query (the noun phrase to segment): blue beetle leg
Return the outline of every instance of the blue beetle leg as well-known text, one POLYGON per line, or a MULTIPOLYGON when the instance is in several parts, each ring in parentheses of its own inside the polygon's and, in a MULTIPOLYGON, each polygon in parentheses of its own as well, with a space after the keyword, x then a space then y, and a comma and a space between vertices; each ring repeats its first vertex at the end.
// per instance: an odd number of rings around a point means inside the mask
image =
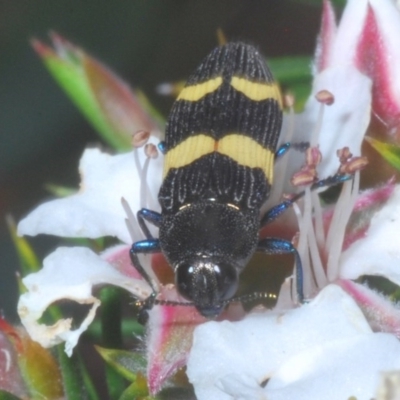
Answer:
POLYGON ((162 142, 159 142, 157 146, 160 152, 164 155, 165 155, 167 151, 166 146, 166 145, 165 141, 160 141, 162 142))
POLYGON ((304 302, 303 283, 303 272, 301 260, 299 254, 297 250, 290 241, 282 239, 276 238, 266 238, 261 240, 260 240, 257 247, 257 251, 272 255, 275 254, 293 254, 295 259, 296 277, 296 283, 298 300, 301 304, 304 302))
POLYGON ((156 286, 154 282, 149 275, 145 270, 141 264, 138 257, 138 253, 147 254, 151 254, 156 253, 161 251, 159 241, 158 239, 149 239, 147 240, 140 241, 133 244, 130 250, 130 255, 131 261, 133 265, 136 269, 142 276, 150 286, 154 293, 156 290, 156 286))
POLYGON ((291 147, 291 143, 289 142, 287 142, 283 144, 276 150, 275 155, 275 162, 284 155, 288 152, 291 147))
POLYGON ((310 146, 309 142, 286 142, 279 146, 275 153, 275 161, 279 160, 282 156, 283 156, 291 149, 293 149, 300 152, 305 152, 310 146))
POLYGON ((137 216, 138 222, 142 230, 142 231, 147 239, 153 239, 153 235, 150 233, 149 229, 146 224, 146 221, 152 224, 157 227, 161 226, 160 225, 161 219, 162 217, 160 213, 144 208, 142 209, 141 209, 137 212, 137 216))
MULTIPOLYGON (((305 195, 305 191, 302 191, 293 196, 292 198, 285 200, 268 210, 261 219, 260 224, 260 228, 275 220, 298 200, 305 195)), ((315 190, 322 187, 328 187, 336 185, 344 182, 350 179, 352 179, 353 175, 343 174, 337 174, 324 179, 320 180, 311 185, 310 189, 315 190)))
POLYGON ((148 240, 140 241, 133 244, 130 250, 130 255, 131 261, 133 265, 136 269, 146 281, 152 289, 152 292, 148 298, 143 301, 140 301, 141 306, 138 314, 137 321, 143 325, 147 322, 148 318, 148 312, 153 306, 155 302, 157 294, 155 282, 151 278, 141 264, 138 257, 138 253, 146 254, 150 254, 160 252, 160 247, 158 239, 150 239, 148 240))
MULTIPOLYGON (((292 206, 295 200, 291 199, 293 200, 285 200, 278 204, 268 210, 267 211, 261 219, 260 222, 260 228, 264 227, 264 226, 273 221, 276 219, 289 208, 292 206)), ((301 193, 304 195, 304 192, 301 193)), ((298 200, 298 198, 295 199, 298 200)))

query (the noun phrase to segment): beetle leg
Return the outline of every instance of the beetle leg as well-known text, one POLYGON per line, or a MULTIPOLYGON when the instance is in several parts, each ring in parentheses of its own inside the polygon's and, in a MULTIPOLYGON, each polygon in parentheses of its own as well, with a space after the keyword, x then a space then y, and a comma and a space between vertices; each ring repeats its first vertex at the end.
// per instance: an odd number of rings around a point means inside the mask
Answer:
POLYGON ((143 267, 140 262, 138 257, 138 253, 147 254, 151 254, 156 253, 161 251, 159 241, 158 239, 149 239, 147 240, 140 241, 133 244, 130 250, 130 255, 131 261, 136 270, 137 270, 150 286, 154 293, 156 290, 156 286, 157 286, 143 267))
MULTIPOLYGON (((296 194, 290 199, 285 200, 273 207, 268 210, 261 219, 260 224, 260 228, 275 220, 284 212, 294 204, 294 203, 305 195, 305 190, 296 194)), ((320 180, 311 185, 310 189, 315 190, 322 187, 328 187, 336 185, 344 182, 350 179, 352 179, 353 175, 343 174, 337 174, 324 179, 320 180)))
POLYGON ((281 158, 283 156, 291 149, 293 149, 301 152, 305 152, 310 146, 309 142, 286 142, 279 146, 275 153, 275 162, 281 158))
POLYGON ((152 292, 148 298, 143 301, 140 301, 141 306, 138 315, 138 322, 144 325, 148 319, 148 312, 153 306, 157 295, 156 286, 157 286, 150 276, 141 264, 138 257, 138 253, 146 254, 150 254, 160 252, 160 245, 158 239, 149 239, 134 243, 130 250, 130 256, 132 264, 134 267, 146 281, 152 289, 152 292))
POLYGON ((275 155, 275 162, 284 155, 288 152, 291 147, 291 143, 289 142, 285 142, 287 143, 284 143, 276 150, 275 155))
POLYGON ((145 208, 141 208, 137 213, 137 216, 138 222, 142 230, 142 231, 147 239, 153 239, 153 235, 150 233, 149 229, 146 224, 146 221, 152 224, 157 227, 159 227, 161 220, 162 217, 160 213, 145 208))
POLYGON ((157 146, 160 152, 164 155, 167 153, 166 145, 165 141, 160 141, 162 142, 159 142, 157 146))
POLYGON ((296 271, 296 284, 298 300, 300 303, 304 303, 303 284, 303 272, 301 260, 299 254, 297 250, 290 241, 284 239, 274 238, 266 238, 259 241, 256 251, 261 252, 272 255, 275 254, 293 254, 295 259, 296 271))

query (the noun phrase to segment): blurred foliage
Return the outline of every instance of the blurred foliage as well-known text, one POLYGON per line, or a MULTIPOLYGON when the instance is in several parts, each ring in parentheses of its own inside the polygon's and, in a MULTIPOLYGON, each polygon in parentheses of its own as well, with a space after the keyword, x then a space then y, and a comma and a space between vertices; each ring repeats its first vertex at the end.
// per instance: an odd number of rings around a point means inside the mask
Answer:
MULTIPOLYGON (((300 3, 313 6, 320 7, 322 2, 321 0, 292 0, 293 3, 297 3, 298 4, 300 3)), ((342 8, 345 6, 346 2, 346 0, 331 0, 332 4, 336 7, 338 8, 342 8)))

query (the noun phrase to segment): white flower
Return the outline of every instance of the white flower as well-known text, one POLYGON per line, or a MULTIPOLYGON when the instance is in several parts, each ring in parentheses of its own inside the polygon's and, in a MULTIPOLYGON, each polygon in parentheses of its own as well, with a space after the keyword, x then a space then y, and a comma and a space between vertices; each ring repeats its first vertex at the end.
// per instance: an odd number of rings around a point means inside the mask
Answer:
MULTIPOLYGON (((114 236, 126 244, 131 243, 132 239, 125 223, 126 213, 120 201, 123 197, 130 205, 131 209, 136 211, 141 208, 141 198, 140 193, 141 181, 140 170, 137 166, 133 152, 117 155, 109 155, 97 149, 87 149, 82 156, 79 167, 82 178, 80 190, 77 194, 68 197, 47 202, 38 207, 18 224, 18 235, 35 235, 42 233, 66 237, 76 237, 97 238, 107 236, 114 236)), ((160 172, 162 167, 162 158, 160 157, 149 164, 149 174, 152 178, 148 181, 149 187, 148 191, 150 204, 153 209, 158 210, 159 206, 156 200, 157 191, 160 186, 162 176, 160 172)), ((140 164, 145 162, 145 154, 141 149, 136 151, 140 164)), ((141 237, 141 233, 135 223, 137 237, 141 237)))
MULTIPOLYGON (((80 164, 82 179, 81 188, 78 193, 69 197, 50 201, 41 205, 20 222, 17 233, 32 235, 44 233, 69 237, 81 237, 96 238, 106 236, 114 236, 128 244, 110 249, 102 255, 98 255, 86 248, 59 248, 47 257, 41 270, 24 278, 23 282, 28 291, 19 298, 18 310, 21 320, 33 339, 47 348, 65 340, 66 352, 70 355, 80 336, 92 321, 100 301, 91 293, 96 286, 108 284, 122 287, 139 299, 147 298, 153 291, 133 267, 129 258, 129 245, 135 240, 140 240, 142 236, 134 215, 130 215, 131 220, 126 223, 126 213, 121 203, 122 197, 136 210, 141 207, 141 201, 146 200, 154 205, 161 177, 161 161, 154 160, 146 167, 144 163, 149 162, 141 149, 125 154, 112 156, 95 149, 90 149, 85 151, 80 164), (38 322, 47 308, 53 303, 63 299, 93 305, 78 328, 72 330, 72 319, 61 319, 52 326, 47 326, 38 322), (148 168, 154 177, 144 189, 140 182, 144 179, 143 168, 148 168), (140 190, 146 191, 147 199, 143 199, 140 190)), ((154 275, 147 260, 143 259, 142 264, 148 271, 150 275, 154 275)))
POLYGON ((73 349, 76 345, 80 336, 87 328, 94 319, 96 310, 100 304, 99 300, 91 294, 95 285, 114 285, 126 289, 137 298, 147 298, 151 293, 151 289, 143 280, 124 274, 90 250, 86 248, 75 247, 71 248, 60 247, 44 260, 43 267, 39 272, 31 274, 24 278, 23 282, 28 291, 21 296, 18 305, 18 312, 25 327, 33 340, 37 341, 44 347, 50 347, 64 341, 67 354, 71 355, 73 349), (38 323, 45 310, 54 302, 66 299, 79 303, 92 305, 90 310, 78 328, 71 331, 72 319, 61 319, 51 326, 38 323))
POLYGON ((393 335, 382 333, 373 333, 362 313, 352 298, 335 285, 329 285, 314 300, 300 308, 282 312, 274 311, 249 314, 244 320, 237 322, 208 322, 195 329, 194 340, 186 372, 195 388, 198 400, 208 399, 229 400, 235 399, 246 400, 266 399, 271 400, 295 399, 300 400, 321 399, 328 400, 347 399, 353 396, 359 400, 370 400, 376 393, 380 372, 400 368, 400 343, 393 335))

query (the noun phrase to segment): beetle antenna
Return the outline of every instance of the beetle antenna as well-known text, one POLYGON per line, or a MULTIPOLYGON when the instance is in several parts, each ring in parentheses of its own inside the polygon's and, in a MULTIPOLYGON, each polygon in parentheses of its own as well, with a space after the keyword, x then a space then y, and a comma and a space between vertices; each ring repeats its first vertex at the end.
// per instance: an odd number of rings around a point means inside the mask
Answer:
MULTIPOLYGON (((252 292, 254 293, 238 296, 232 298, 222 302, 223 305, 227 305, 234 302, 247 303, 256 300, 263 300, 268 299, 277 300, 277 294, 268 292, 252 292)), ((153 299, 152 304, 156 305, 173 306, 195 306, 194 302, 186 302, 167 300, 153 299)), ((138 304, 140 303, 144 304, 146 300, 141 301, 136 303, 138 304)))
POLYGON ((234 297, 230 299, 223 302, 224 306, 225 305, 235 302, 246 303, 256 300, 263 300, 268 299, 277 300, 277 296, 278 297, 276 293, 264 292, 252 292, 254 293, 247 294, 240 296, 234 297))

